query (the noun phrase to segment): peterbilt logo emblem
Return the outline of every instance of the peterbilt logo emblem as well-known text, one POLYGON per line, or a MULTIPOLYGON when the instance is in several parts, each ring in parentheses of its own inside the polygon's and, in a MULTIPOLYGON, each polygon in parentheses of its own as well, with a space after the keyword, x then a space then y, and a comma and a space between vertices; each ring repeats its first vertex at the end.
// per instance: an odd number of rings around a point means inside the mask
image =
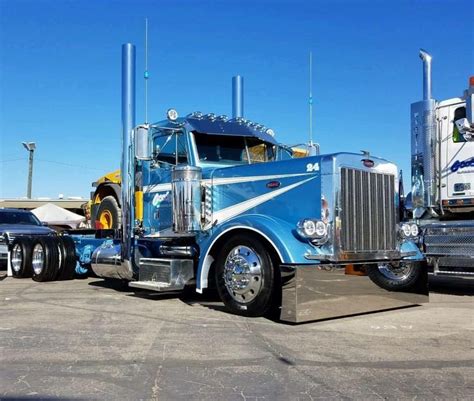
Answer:
POLYGON ((463 161, 456 160, 450 168, 453 173, 458 171, 458 170, 470 167, 474 167, 474 158, 473 158, 463 161))
POLYGON ((363 165, 366 167, 370 168, 374 167, 375 163, 373 160, 369 159, 362 159, 363 165))
POLYGON ((281 183, 278 181, 271 181, 266 184, 267 188, 272 189, 280 187, 281 183))

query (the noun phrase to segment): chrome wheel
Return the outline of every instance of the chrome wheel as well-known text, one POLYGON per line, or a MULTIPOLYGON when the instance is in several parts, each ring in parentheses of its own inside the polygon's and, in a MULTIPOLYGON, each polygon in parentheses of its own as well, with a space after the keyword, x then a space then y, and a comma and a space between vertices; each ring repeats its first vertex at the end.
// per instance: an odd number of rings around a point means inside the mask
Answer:
POLYGON ((44 268, 44 251, 43 246, 39 243, 38 243, 34 246, 32 256, 32 264, 33 270, 36 275, 40 275, 44 268))
POLYGON ((12 250, 11 255, 11 264, 12 268, 16 273, 20 272, 22 263, 23 261, 23 255, 22 250, 20 244, 15 244, 12 250))
POLYGON ((258 295, 262 287, 263 282, 262 271, 262 263, 258 254, 252 249, 246 246, 237 246, 230 251, 225 261, 224 268, 224 280, 226 288, 232 298, 238 302, 250 302, 258 295))
POLYGON ((403 281, 411 275, 412 271, 415 267, 415 265, 410 263, 400 263, 399 266, 394 266, 388 263, 378 264, 378 270, 387 278, 391 280, 399 281, 403 281))

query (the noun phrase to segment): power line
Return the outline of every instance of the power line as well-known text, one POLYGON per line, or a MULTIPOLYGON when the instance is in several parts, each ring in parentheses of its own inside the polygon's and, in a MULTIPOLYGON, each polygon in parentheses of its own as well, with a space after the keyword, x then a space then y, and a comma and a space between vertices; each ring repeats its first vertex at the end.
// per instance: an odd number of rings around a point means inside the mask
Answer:
POLYGON ((24 158, 16 158, 16 159, 0 160, 0 163, 4 163, 18 161, 22 160, 23 161, 28 159, 24 158))
POLYGON ((80 168, 97 171, 105 171, 102 169, 94 168, 82 165, 78 165, 74 164, 61 162, 49 160, 41 159, 35 159, 38 161, 43 162, 60 165, 71 167, 75 167, 80 168))

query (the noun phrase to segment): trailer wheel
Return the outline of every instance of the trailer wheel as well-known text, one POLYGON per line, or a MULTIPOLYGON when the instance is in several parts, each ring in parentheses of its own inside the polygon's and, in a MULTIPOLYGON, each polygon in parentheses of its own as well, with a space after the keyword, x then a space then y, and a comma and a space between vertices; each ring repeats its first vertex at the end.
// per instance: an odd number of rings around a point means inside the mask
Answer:
POLYGON ((100 223, 102 229, 116 229, 120 228, 121 224, 121 210, 116 199, 112 196, 107 196, 102 199, 99 208, 98 208, 96 220, 100 223))
POLYGON ((57 279, 60 280, 68 280, 73 279, 75 275, 76 261, 75 245, 73 239, 68 236, 61 236, 57 238, 59 257, 57 279))
POLYGON ((404 291, 417 289, 420 283, 424 270, 422 262, 400 262, 398 266, 388 263, 381 263, 377 265, 370 266, 368 269, 368 275, 371 280, 380 287, 390 291, 404 291))
POLYGON ((13 242, 11 248, 11 258, 10 262, 12 270, 13 277, 18 278, 22 278, 31 277, 32 273, 31 254, 32 256, 32 242, 30 238, 24 237, 17 237, 13 242))
POLYGON ((226 242, 217 256, 215 270, 217 287, 219 295, 224 304, 231 312, 242 315, 255 317, 265 315, 272 305, 275 275, 272 260, 267 250, 257 238, 253 236, 236 235, 226 242))
POLYGON ((59 260, 59 251, 56 238, 48 237, 36 239, 33 243, 31 260, 32 258, 32 278, 36 281, 41 282, 54 280, 57 276, 59 260))

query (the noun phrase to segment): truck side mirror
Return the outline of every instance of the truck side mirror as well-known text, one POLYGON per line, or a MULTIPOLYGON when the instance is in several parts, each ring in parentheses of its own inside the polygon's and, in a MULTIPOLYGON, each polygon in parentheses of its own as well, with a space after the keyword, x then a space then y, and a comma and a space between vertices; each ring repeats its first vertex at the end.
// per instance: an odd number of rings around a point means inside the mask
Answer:
POLYGON ((468 94, 466 101, 466 116, 469 124, 474 125, 474 93, 470 93, 472 94, 468 94))
POLYGON ((149 134, 150 126, 147 124, 141 125, 136 127, 134 131, 135 149, 135 158, 139 160, 151 160, 151 151, 149 134))
POLYGON ((469 80, 469 86, 466 92, 466 113, 467 123, 470 124, 471 128, 474 128, 474 76, 472 76, 469 80))

